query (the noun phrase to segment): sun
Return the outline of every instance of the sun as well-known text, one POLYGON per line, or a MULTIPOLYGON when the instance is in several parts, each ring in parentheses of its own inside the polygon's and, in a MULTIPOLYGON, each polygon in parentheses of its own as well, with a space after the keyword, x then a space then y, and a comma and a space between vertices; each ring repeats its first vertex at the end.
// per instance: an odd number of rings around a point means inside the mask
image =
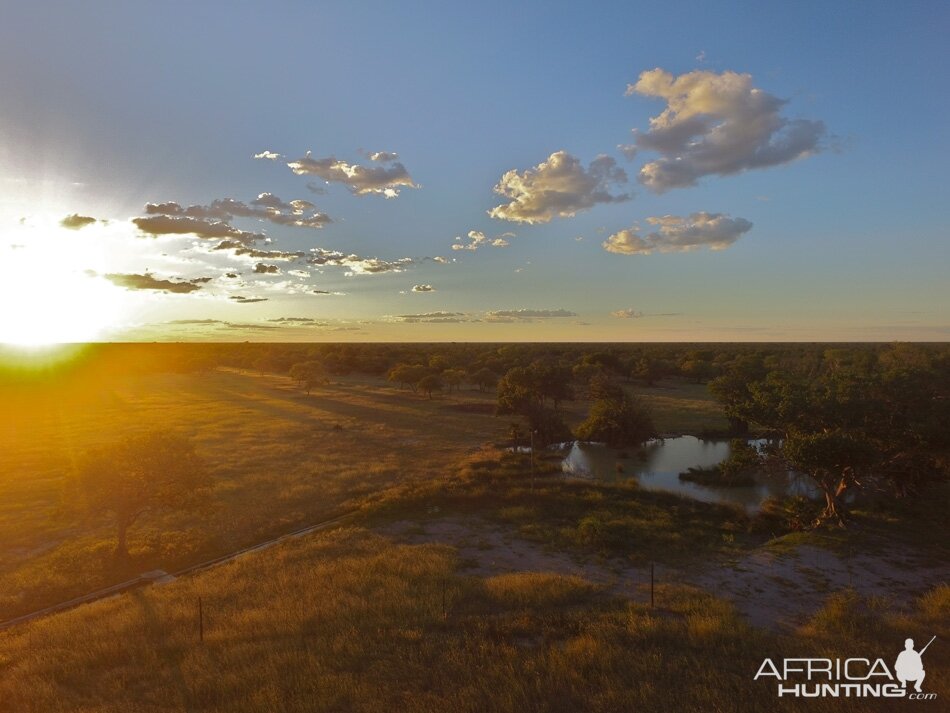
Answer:
POLYGON ((82 257, 59 241, 51 240, 24 245, 11 245, 0 251, 0 343, 24 347, 36 347, 55 344, 93 341, 115 322, 117 314, 116 294, 110 285, 86 270, 80 261, 82 257))

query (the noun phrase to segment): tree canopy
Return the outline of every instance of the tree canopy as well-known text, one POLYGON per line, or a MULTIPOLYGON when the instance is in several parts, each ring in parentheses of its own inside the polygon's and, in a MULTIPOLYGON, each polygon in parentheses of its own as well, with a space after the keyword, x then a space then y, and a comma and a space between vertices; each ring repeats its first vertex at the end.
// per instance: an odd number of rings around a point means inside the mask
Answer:
POLYGON ((144 513, 185 506, 194 502, 205 493, 209 481, 204 463, 198 456, 191 441, 181 435, 165 431, 155 431, 146 434, 127 437, 115 443, 88 451, 78 464, 67 495, 91 514, 111 516, 117 531, 116 555, 120 557, 127 556, 127 531, 144 513))

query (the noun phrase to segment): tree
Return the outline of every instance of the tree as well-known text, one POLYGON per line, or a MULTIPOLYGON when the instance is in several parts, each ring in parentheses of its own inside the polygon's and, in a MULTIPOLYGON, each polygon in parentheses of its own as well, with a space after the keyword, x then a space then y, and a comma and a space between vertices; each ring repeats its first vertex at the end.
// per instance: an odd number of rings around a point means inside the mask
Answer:
POLYGON ((426 394, 429 399, 431 399, 433 392, 442 391, 443 387, 443 383, 440 377, 434 374, 428 374, 420 379, 416 386, 426 394))
POLYGON ((582 440, 603 442, 612 447, 620 447, 640 444, 657 434, 649 413, 622 391, 619 396, 598 399, 591 407, 588 417, 576 430, 577 437, 582 440))
POLYGON ((470 376, 470 382, 477 386, 480 392, 493 388, 497 385, 499 379, 497 374, 489 368, 481 368, 470 376))
POLYGON ((562 443, 573 439, 570 429, 566 424, 558 411, 552 407, 536 404, 526 410, 523 414, 528 423, 529 431, 533 434, 535 447, 542 447, 554 443, 562 443))
POLYGON ((526 367, 513 367, 498 381, 497 412, 501 414, 514 413, 523 414, 530 408, 541 405, 542 398, 537 384, 531 372, 526 367))
POLYGON ((451 394, 453 387, 458 391, 463 380, 464 380, 466 375, 464 371, 459 369, 447 369, 442 372, 441 379, 448 386, 448 390, 451 394))
POLYGON ((816 524, 829 520, 843 525, 847 519, 846 494, 872 485, 889 487, 896 498, 919 492, 927 480, 946 478, 950 437, 945 425, 950 419, 950 368, 921 349, 892 346, 875 352, 859 348, 827 350, 818 364, 804 359, 799 365, 774 363, 765 375, 744 380, 733 371, 715 382, 711 390, 723 402, 729 417, 748 423, 757 423, 782 437, 781 455, 788 465, 810 476, 825 498, 825 506, 816 524))
POLYGON ((111 516, 116 528, 117 540, 115 553, 118 558, 127 558, 127 534, 130 527, 145 513, 183 507, 199 500, 206 492, 208 481, 206 468, 188 439, 170 432, 159 431, 128 437, 116 443, 89 451, 81 460, 71 480, 69 496, 90 514, 111 516))
POLYGON ((387 377, 389 381, 394 382, 411 389, 415 393, 418 384, 422 378, 426 376, 429 372, 428 368, 420 364, 412 365, 401 363, 393 367, 388 373, 387 377))
POLYGON ((306 392, 309 395, 313 387, 319 385, 328 383, 328 380, 323 365, 317 361, 310 361, 294 364, 289 371, 289 376, 301 386, 306 392))

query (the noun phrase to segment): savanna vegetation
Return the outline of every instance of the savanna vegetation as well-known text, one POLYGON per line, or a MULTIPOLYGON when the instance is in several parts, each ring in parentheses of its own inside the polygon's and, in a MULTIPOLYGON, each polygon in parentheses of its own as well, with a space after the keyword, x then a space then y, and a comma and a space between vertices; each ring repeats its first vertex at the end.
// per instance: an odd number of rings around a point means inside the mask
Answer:
MULTIPOLYGON (((947 428, 950 418, 950 349, 939 345, 765 345, 212 344, 204 345, 98 345, 44 367, 8 359, 0 371, 0 621, 152 569, 174 571, 348 511, 350 528, 305 537, 189 577, 0 631, 0 710, 182 710, 797 710, 750 679, 765 652, 835 655, 890 649, 919 626, 946 638, 950 604, 944 581, 922 578, 900 602, 870 597, 861 586, 837 587, 818 570, 808 575, 828 600, 794 625, 755 627, 695 571, 735 567, 764 556, 782 558, 807 549, 862 553, 888 562, 894 575, 947 561, 947 428), (563 478, 557 454, 539 447, 577 438, 634 448, 649 437, 675 434, 737 438, 730 458, 706 477, 740 483, 755 468, 795 468, 815 481, 823 501, 771 501, 757 514, 639 488, 632 481, 609 483, 563 478), (469 523, 558 556, 551 568, 526 560, 509 571, 471 561, 438 532, 469 523), (654 562, 662 567, 658 607, 646 604, 642 572, 654 562), (205 641, 196 640, 197 597, 207 615, 205 641), (745 445, 747 436, 769 437, 773 447, 760 450, 745 445), (580 573, 567 573, 561 562, 582 562, 580 573), (419 533, 416 545, 394 532, 419 533), (535 444, 532 454, 510 448, 535 444)), ((874 704, 822 701, 813 710, 876 710, 874 704)), ((946 652, 935 648, 927 666, 946 666, 946 652)), ((782 596, 775 583, 762 582, 761 596, 782 596)), ((484 561, 494 562, 498 545, 486 540, 484 561)), ((949 693, 936 676, 929 690, 949 693)))

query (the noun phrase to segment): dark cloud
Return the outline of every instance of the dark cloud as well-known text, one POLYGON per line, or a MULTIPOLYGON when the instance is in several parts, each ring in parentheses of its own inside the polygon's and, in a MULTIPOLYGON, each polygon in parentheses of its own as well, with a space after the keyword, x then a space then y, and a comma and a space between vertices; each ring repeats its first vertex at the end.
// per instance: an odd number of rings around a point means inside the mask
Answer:
POLYGON ((301 199, 285 202, 272 193, 262 193, 250 204, 230 198, 215 200, 209 205, 195 205, 184 207, 175 202, 155 203, 146 203, 145 210, 147 214, 180 217, 227 222, 236 217, 244 217, 260 219, 281 225, 319 229, 332 222, 329 216, 317 210, 311 202, 301 199))
POLYGON ((280 268, 276 265, 270 265, 262 263, 257 263, 254 268, 253 272, 257 274, 280 274, 280 268))
POLYGON ((236 296, 232 296, 228 298, 240 304, 258 303, 259 302, 268 301, 268 298, 236 296))
POLYGON ((240 230, 223 221, 217 220, 208 220, 185 216, 155 215, 154 216, 134 218, 132 222, 144 233, 154 237, 166 235, 193 235, 205 239, 227 239, 235 245, 245 246, 255 242, 266 240, 267 235, 240 230))
POLYGON ((112 283, 130 290, 153 290, 173 293, 186 294, 201 289, 200 283, 204 281, 202 277, 191 281, 175 279, 158 279, 148 272, 141 274, 110 273, 103 276, 112 283))
POLYGON ((96 222, 96 218, 76 214, 72 214, 65 217, 60 221, 60 225, 65 228, 73 230, 78 230, 96 222))

